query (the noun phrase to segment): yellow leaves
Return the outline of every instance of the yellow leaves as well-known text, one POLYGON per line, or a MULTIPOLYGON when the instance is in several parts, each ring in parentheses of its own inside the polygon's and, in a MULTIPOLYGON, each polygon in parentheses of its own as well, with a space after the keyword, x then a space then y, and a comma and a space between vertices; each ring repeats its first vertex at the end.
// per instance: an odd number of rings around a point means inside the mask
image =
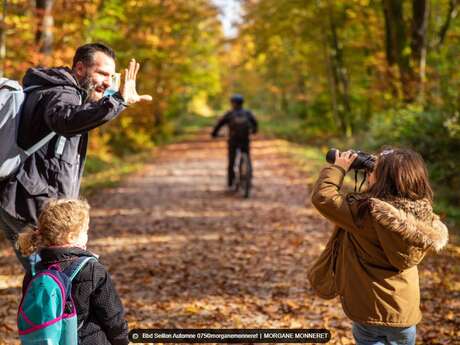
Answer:
POLYGON ((211 109, 207 103, 208 99, 208 96, 206 92, 200 92, 193 97, 191 102, 189 104, 188 108, 191 113, 193 113, 197 114, 201 116, 208 117, 212 116, 214 113, 213 109, 211 109))
POLYGON ((358 5, 365 7, 369 6, 370 5, 370 1, 372 0, 354 0, 353 2, 357 4, 358 5))
POLYGON ((133 122, 133 118, 125 116, 121 116, 119 121, 122 128, 129 128, 131 127, 133 122))
POLYGON ((250 53, 254 52, 254 51, 256 47, 255 42, 252 40, 248 40, 247 39, 246 44, 245 48, 246 50, 250 55, 250 53))
POLYGON ((258 53, 257 59, 257 63, 258 65, 262 65, 266 62, 267 58, 267 55, 264 53, 260 53, 259 55, 258 53))
POLYGON ((168 25, 164 25, 162 29, 164 32, 169 33, 173 30, 172 26, 168 25))
POLYGON ((244 65, 245 70, 250 71, 254 70, 256 66, 253 60, 248 60, 244 65))
POLYGON ((384 99, 388 101, 390 101, 393 97, 393 95, 389 92, 384 92, 383 95, 384 99))
POLYGON ((151 33, 146 35, 145 36, 145 40, 146 44, 148 44, 154 47, 157 47, 160 43, 160 38, 156 35, 151 33))
POLYGON ((411 51, 412 51, 410 46, 408 45, 406 46, 405 46, 402 52, 402 55, 406 56, 410 56, 411 55, 411 51))
POLYGON ((189 314, 195 314, 199 313, 200 309, 196 304, 191 304, 193 305, 189 305, 184 308, 184 312, 188 313, 189 314))
POLYGON ((351 9, 347 9, 346 12, 347 17, 351 19, 355 19, 357 16, 356 12, 351 9))
POLYGON ((282 36, 276 35, 269 37, 269 44, 268 51, 272 54, 281 54, 283 51, 283 41, 281 37, 282 36))

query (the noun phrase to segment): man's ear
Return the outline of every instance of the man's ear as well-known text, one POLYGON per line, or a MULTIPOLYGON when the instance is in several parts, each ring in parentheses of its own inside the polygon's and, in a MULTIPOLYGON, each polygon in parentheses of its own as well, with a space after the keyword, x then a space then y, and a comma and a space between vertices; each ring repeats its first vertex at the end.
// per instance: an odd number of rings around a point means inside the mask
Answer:
POLYGON ((87 67, 85 65, 82 61, 78 61, 75 65, 73 69, 74 73, 77 77, 79 79, 84 77, 85 75, 86 77, 86 71, 87 67))

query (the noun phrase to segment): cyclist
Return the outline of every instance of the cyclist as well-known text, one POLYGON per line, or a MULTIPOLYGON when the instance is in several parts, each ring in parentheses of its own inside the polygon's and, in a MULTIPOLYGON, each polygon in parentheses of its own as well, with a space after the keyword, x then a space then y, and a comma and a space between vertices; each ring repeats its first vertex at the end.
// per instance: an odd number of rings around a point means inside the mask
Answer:
POLYGON ((242 153, 247 153, 249 164, 249 172, 252 172, 252 166, 250 156, 250 135, 256 133, 258 128, 257 122, 253 114, 248 110, 243 108, 244 98, 241 94, 235 94, 231 96, 230 101, 232 109, 225 113, 223 117, 221 117, 215 126, 212 133, 213 138, 217 137, 220 129, 224 126, 228 126, 229 131, 228 142, 228 177, 227 181, 229 189, 232 189, 235 179, 234 164, 235 162, 237 149, 240 149, 242 153))

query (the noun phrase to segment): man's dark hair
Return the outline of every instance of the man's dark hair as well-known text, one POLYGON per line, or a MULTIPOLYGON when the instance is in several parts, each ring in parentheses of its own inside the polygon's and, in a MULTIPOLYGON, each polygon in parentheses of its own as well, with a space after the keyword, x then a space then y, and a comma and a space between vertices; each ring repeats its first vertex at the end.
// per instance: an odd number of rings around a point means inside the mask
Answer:
POLYGON ((97 52, 101 52, 114 59, 115 61, 115 53, 112 48, 104 44, 100 43, 90 43, 79 47, 76 51, 73 60, 72 68, 74 68, 79 61, 83 62, 86 66, 90 66, 94 60, 94 54, 97 52))

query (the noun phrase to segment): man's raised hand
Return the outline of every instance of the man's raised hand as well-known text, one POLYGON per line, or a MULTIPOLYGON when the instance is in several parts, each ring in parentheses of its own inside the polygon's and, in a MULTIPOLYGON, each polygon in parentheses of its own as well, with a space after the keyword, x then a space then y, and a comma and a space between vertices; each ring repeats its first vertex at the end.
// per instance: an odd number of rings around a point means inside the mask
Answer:
POLYGON ((138 95, 136 88, 136 82, 137 74, 141 65, 133 58, 130 62, 128 68, 124 70, 124 80, 123 84, 121 88, 121 94, 124 100, 128 104, 132 104, 136 103, 140 101, 152 101, 152 96, 148 95, 138 95))

